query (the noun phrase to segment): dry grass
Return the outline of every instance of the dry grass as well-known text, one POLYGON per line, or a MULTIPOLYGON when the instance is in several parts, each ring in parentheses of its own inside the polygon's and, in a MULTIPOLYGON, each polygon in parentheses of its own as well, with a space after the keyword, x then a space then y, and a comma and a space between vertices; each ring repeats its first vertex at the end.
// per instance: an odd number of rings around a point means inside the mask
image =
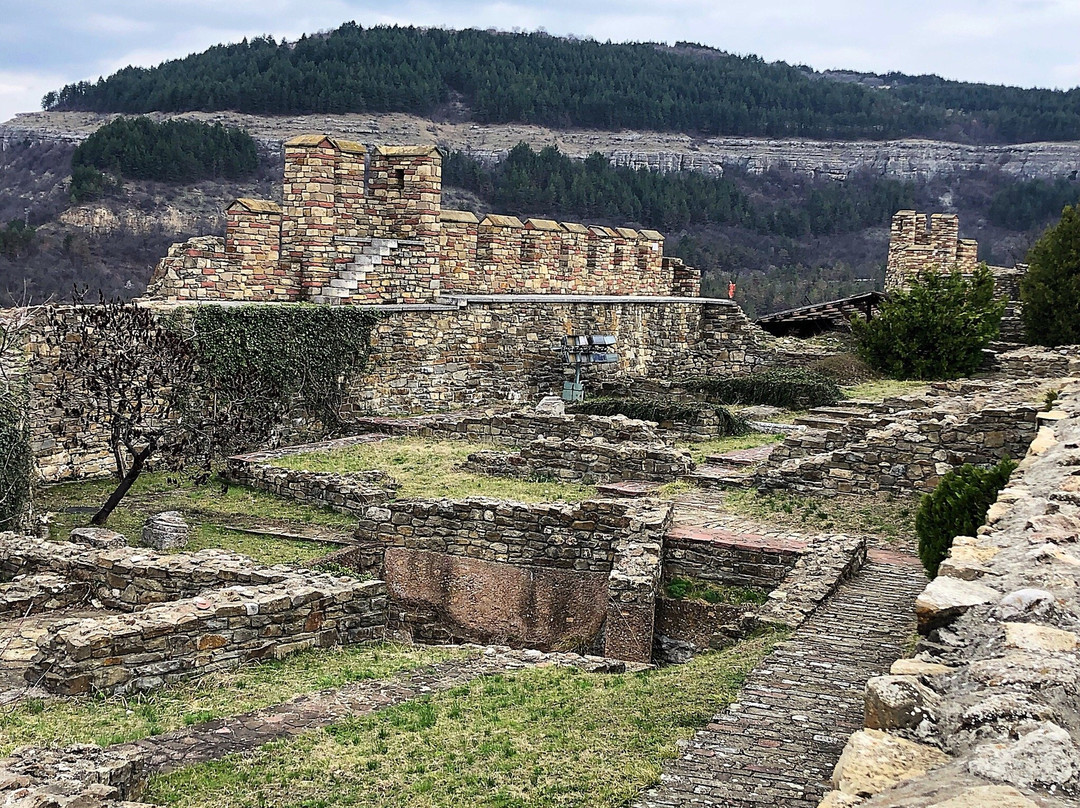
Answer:
MULTIPOLYGON (((889 379, 877 379, 860 384, 843 387, 844 398, 849 399, 869 400, 879 402, 892 397, 922 393, 929 389, 929 385, 925 382, 917 381, 904 381, 889 379)), ((843 399, 837 405, 843 406, 843 399)))
POLYGON ((395 438, 375 443, 367 443, 336 450, 293 455, 274 462, 282 467, 312 471, 345 473, 374 470, 386 471, 400 483, 398 498, 447 498, 458 499, 471 496, 484 496, 528 502, 558 501, 577 502, 595 495, 595 487, 540 480, 519 480, 479 474, 460 468, 470 453, 484 450, 501 449, 492 445, 448 440, 439 441, 416 438, 395 438))
POLYGON ((250 756, 233 756, 152 779, 146 800, 180 808, 254 808, 258 806, 365 806, 369 808, 457 808, 461 806, 496 808, 572 807, 609 808, 625 805, 644 787, 658 780, 662 761, 676 754, 676 741, 686 737, 734 699, 744 678, 779 638, 777 634, 750 639, 724 651, 700 657, 687 664, 639 674, 603 675, 556 668, 529 669, 503 676, 486 677, 438 695, 416 700, 263 748, 250 756))
POLYGON ((695 463, 704 463, 706 456, 753 448, 782 441, 784 434, 772 433, 753 432, 746 435, 718 438, 706 441, 680 444, 681 447, 687 449, 691 454, 695 463))

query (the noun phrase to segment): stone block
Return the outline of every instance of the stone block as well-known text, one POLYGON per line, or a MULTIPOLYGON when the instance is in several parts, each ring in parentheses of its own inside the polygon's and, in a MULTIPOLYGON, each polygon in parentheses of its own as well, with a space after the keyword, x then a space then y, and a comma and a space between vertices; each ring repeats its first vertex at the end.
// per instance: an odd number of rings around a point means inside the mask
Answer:
POLYGON ((1000 595, 997 591, 981 584, 938 575, 916 599, 915 608, 919 632, 925 635, 931 631, 949 624, 973 607, 998 601, 1000 595))
POLYGON ((846 794, 861 797, 870 797, 905 780, 918 777, 930 770, 948 763, 949 757, 936 748, 902 739, 874 729, 866 729, 853 734, 846 745, 836 766, 831 781, 834 788, 846 794))

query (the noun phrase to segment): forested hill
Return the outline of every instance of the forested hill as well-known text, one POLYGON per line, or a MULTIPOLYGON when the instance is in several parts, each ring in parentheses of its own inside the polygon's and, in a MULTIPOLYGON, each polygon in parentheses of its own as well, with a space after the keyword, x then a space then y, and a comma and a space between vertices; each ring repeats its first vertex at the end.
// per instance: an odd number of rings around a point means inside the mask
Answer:
POLYGON ((933 77, 883 76, 873 83, 837 81, 806 68, 733 55, 696 45, 613 44, 553 37, 542 33, 521 34, 394 27, 364 28, 350 22, 332 32, 279 43, 268 37, 221 46, 149 69, 129 67, 97 82, 72 84, 45 96, 45 109, 127 113, 231 110, 264 115, 313 113, 406 112, 427 116, 453 115, 483 123, 532 123, 555 127, 676 131, 695 134, 850 139, 884 139, 915 136, 975 142, 1019 142, 1043 140, 1080 140, 1080 88, 1068 91, 1032 90, 946 81, 933 77))

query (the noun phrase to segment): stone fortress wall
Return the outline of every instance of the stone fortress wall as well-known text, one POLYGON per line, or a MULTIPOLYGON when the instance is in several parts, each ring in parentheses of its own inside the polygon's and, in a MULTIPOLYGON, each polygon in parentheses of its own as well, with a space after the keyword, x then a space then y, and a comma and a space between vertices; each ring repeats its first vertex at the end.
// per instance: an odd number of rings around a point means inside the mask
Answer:
POLYGON ((226 237, 201 237, 174 246, 156 269, 147 297, 172 301, 241 300, 256 302, 306 301, 339 304, 424 303, 446 295, 551 294, 699 296, 700 273, 663 254, 663 236, 656 231, 490 215, 481 220, 469 212, 442 209, 441 154, 435 146, 375 146, 370 153, 359 143, 323 135, 305 135, 286 141, 282 205, 263 200, 239 199, 226 210, 226 237))
MULTIPOLYGON (((885 281, 886 292, 907 288, 911 282, 928 272, 948 272, 955 268, 965 275, 971 275, 978 267, 978 244, 975 239, 959 239, 959 218, 954 214, 937 213, 929 215, 910 210, 902 210, 894 214, 891 225, 885 281)), ((1018 339, 1023 333, 1020 318, 1020 280, 1028 269, 1024 263, 1011 268, 992 266, 988 267, 994 278, 996 295, 1008 301, 1001 327, 1002 339, 1018 339)))

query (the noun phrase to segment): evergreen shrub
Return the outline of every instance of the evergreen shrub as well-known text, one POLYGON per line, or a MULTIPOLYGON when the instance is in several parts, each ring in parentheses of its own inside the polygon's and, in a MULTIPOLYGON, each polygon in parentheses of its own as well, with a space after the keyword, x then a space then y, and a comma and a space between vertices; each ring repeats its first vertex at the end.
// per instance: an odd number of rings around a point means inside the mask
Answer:
POLYGON ((909 289, 893 292, 883 304, 879 315, 868 321, 854 318, 851 326, 858 341, 858 353, 874 368, 893 378, 930 380, 954 378, 971 374, 980 368, 983 360, 982 350, 998 335, 1005 303, 996 299, 993 277, 984 264, 968 279, 958 271, 946 273, 928 273, 913 282, 909 289))
POLYGON ((841 392, 837 384, 824 374, 803 368, 774 367, 742 376, 698 377, 687 380, 686 387, 702 394, 708 400, 724 404, 767 405, 796 410, 835 405, 841 396, 841 392))
POLYGON ((940 565, 947 557, 955 536, 973 536, 985 520, 988 510, 1018 464, 1007 457, 995 466, 987 468, 967 464, 944 475, 935 490, 922 498, 915 523, 919 546, 919 557, 931 578, 936 577, 940 565))

